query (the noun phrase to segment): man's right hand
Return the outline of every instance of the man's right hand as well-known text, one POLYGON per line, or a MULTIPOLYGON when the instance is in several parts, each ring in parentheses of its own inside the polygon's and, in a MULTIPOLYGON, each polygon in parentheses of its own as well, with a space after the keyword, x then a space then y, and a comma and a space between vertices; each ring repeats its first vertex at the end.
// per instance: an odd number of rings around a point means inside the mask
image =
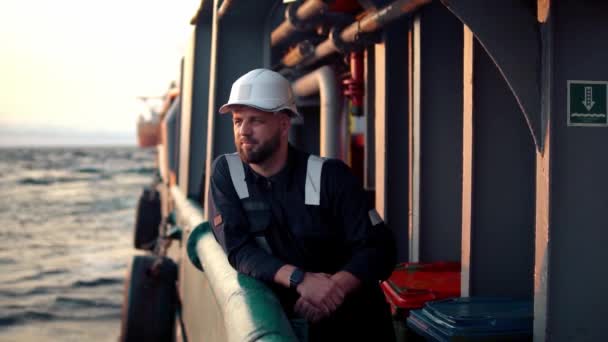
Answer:
POLYGON ((335 280, 331 279, 329 275, 322 273, 312 273, 306 272, 304 279, 297 287, 297 291, 303 299, 321 311, 326 315, 333 313, 344 301, 345 293, 335 280))

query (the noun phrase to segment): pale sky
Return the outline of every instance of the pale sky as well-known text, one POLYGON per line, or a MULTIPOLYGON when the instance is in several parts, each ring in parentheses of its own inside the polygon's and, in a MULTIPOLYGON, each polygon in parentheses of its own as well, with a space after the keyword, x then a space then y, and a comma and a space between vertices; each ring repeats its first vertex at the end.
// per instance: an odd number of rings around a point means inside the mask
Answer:
POLYGON ((24 0, 1 0, 0 5, 0 145, 10 144, 7 137, 13 133, 22 135, 30 131, 64 135, 88 133, 99 133, 103 138, 115 134, 135 138, 135 125, 137 117, 144 107, 135 97, 142 95, 163 95, 171 81, 178 78, 180 60, 192 30, 189 22, 198 7, 200 0, 24 0))

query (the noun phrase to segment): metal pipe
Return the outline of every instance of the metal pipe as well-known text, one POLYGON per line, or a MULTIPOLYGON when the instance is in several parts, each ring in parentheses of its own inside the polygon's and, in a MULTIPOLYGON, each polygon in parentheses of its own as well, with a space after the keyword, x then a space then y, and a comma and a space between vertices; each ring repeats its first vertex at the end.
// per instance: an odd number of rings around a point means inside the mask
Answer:
POLYGON ((218 17, 218 19, 221 19, 226 13, 229 9, 232 4, 233 0, 224 0, 220 6, 217 13, 218 17))
POLYGON ((329 66, 324 66, 308 74, 295 81, 292 86, 295 95, 300 96, 308 96, 320 93, 320 130, 321 148, 320 155, 324 157, 341 158, 343 149, 340 137, 341 137, 340 113, 342 100, 341 92, 339 91, 338 82, 334 70, 329 66))
POLYGON ((287 66, 294 65, 294 61, 298 62, 296 61, 304 60, 313 54, 315 47, 308 41, 304 41, 299 43, 296 47, 292 48, 283 58, 280 63, 287 66))
POLYGON ((301 22, 308 21, 317 17, 327 10, 327 4, 320 0, 309 0, 302 3, 291 4, 290 6, 298 6, 295 12, 295 18, 289 20, 289 15, 290 7, 286 8, 286 18, 271 34, 271 46, 273 47, 279 44, 288 38, 293 34, 299 30, 294 23, 294 21, 301 22))
POLYGON ((364 88, 363 51, 358 51, 356 52, 350 52, 349 56, 350 76, 346 78, 342 81, 343 89, 343 93, 352 103, 351 111, 354 116, 361 116, 362 114, 360 110, 363 103, 364 88))
MULTIPOLYGON (((372 33, 383 27, 387 24, 399 18, 403 15, 413 12, 422 6, 432 1, 430 0, 397 0, 379 10, 370 13, 358 21, 354 22, 339 33, 339 40, 346 44, 355 42, 359 34, 366 33, 372 33)), ((292 67, 300 63, 307 65, 311 65, 321 59, 339 51, 332 37, 317 45, 312 56, 306 59, 296 59, 290 60, 291 65, 286 66, 292 67)))

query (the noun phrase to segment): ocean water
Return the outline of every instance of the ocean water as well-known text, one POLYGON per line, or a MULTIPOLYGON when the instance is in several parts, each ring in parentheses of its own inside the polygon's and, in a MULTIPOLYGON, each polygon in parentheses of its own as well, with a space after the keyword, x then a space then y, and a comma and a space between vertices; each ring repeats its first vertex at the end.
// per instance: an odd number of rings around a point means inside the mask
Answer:
POLYGON ((136 203, 143 186, 151 182, 154 169, 154 151, 128 147, 116 147, 70 148, 0 148, 0 341, 116 341, 119 336, 123 286, 127 266, 136 251, 132 248, 134 219, 136 203))

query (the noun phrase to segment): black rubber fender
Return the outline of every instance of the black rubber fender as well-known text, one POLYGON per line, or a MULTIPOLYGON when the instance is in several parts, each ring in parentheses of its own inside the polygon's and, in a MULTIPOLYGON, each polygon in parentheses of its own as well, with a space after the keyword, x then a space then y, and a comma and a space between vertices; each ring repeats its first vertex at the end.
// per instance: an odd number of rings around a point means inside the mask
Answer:
POLYGON ((160 193, 152 187, 145 187, 142 192, 137 205, 135 226, 134 233, 134 247, 137 249, 148 250, 152 250, 154 247, 159 234, 159 228, 161 221, 161 204, 160 193))
POLYGON ((178 299, 176 285, 178 270, 177 265, 169 258, 163 257, 157 272, 151 271, 153 264, 158 257, 150 255, 143 256, 134 256, 125 281, 121 328, 121 341, 126 342, 145 341, 149 342, 173 341, 175 337, 175 322, 178 299))

